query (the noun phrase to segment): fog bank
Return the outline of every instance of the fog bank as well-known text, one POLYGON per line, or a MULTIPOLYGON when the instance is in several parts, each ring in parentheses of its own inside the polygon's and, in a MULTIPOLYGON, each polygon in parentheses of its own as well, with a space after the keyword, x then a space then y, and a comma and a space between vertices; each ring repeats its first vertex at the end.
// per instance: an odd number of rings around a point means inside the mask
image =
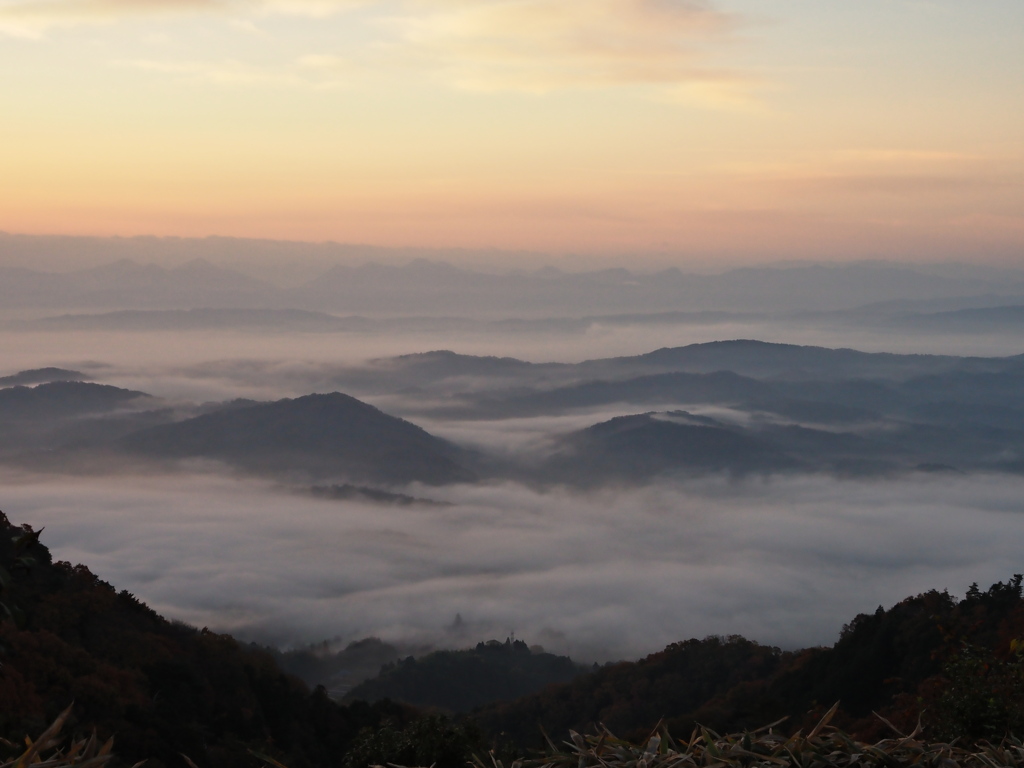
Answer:
POLYGON ((984 586, 1022 570, 1019 548, 1024 479, 1004 476, 924 476, 868 483, 813 477, 732 482, 719 478, 594 495, 565 492, 540 493, 512 484, 436 489, 410 488, 411 493, 451 502, 451 506, 388 506, 308 498, 263 483, 203 475, 83 479, 5 475, 2 507, 12 520, 47 527, 42 537, 56 558, 82 562, 118 588, 128 589, 164 615, 262 642, 293 645, 339 636, 347 641, 369 635, 455 647, 509 634, 585 660, 635 658, 687 637, 736 633, 786 648, 831 642, 854 615, 934 587, 961 595, 972 581, 984 586), (460 631, 451 628, 457 613, 464 619, 460 631))
POLYGON ((661 347, 674 347, 717 340, 745 338, 784 343, 853 348, 869 352, 995 356, 1015 355, 1024 352, 1019 331, 983 334, 895 334, 882 330, 761 322, 754 324, 738 324, 592 327, 584 332, 543 334, 414 332, 383 334, 347 333, 248 333, 233 331, 153 332, 30 332, 0 331, 4 352, 4 375, 27 369, 55 366, 83 371, 97 381, 174 399, 219 400, 240 397, 272 399, 340 389, 337 378, 345 368, 371 359, 443 349, 471 355, 510 356, 533 362, 577 362, 588 359, 642 354, 661 347))

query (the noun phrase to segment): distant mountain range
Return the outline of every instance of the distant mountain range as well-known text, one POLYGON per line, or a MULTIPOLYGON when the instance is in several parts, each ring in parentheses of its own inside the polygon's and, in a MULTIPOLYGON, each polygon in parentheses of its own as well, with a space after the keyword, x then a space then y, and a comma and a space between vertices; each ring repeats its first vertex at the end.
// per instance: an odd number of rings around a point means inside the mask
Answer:
MULTIPOLYGON (((963 270, 939 270, 889 263, 815 264, 737 269, 716 275, 686 273, 674 268, 650 274, 619 269, 572 273, 549 268, 528 272, 496 274, 463 269, 443 262, 416 259, 402 266, 368 263, 357 266, 337 264, 298 286, 280 286, 198 258, 173 268, 123 259, 105 265, 72 272, 48 272, 17 266, 0 267, 0 300, 7 309, 81 311, 126 310, 263 309, 386 316, 466 316, 508 320, 506 332, 544 319, 551 328, 566 324, 662 322, 684 323, 721 321, 730 313, 847 313, 846 320, 872 321, 880 315, 927 314, 928 302, 946 302, 941 310, 1024 305, 1024 272, 1004 271, 976 277, 963 270), (873 305, 873 311, 857 316, 857 307, 873 305)), ((275 318, 282 323, 311 320, 287 314, 275 318)), ((204 322, 222 325, 226 318, 207 315, 204 322)), ((128 325, 139 322, 139 316, 121 316, 128 325)), ((240 315, 233 319, 244 325, 248 320, 240 315)), ((165 316, 164 323, 183 321, 165 316)), ((4 241, 0 236, 0 261, 4 241)))
POLYGON ((27 386, 57 381, 86 381, 88 377, 77 371, 53 367, 28 370, 8 376, 0 377, 0 387, 27 386))
POLYGON ((22 326, 36 330, 93 330, 143 332, 154 331, 180 331, 226 329, 230 330, 322 332, 350 332, 376 329, 377 323, 358 316, 340 317, 324 313, 292 309, 221 309, 199 308, 194 309, 144 310, 120 310, 106 313, 66 314, 39 319, 22 326))
MULTIPOLYGON (((477 357, 438 352, 387 359, 334 373, 332 383, 354 392, 387 397, 395 416, 340 391, 263 403, 245 400, 173 408, 142 393, 95 383, 66 381, 0 388, 0 446, 9 460, 60 462, 67 457, 115 453, 150 460, 212 459, 242 470, 282 478, 325 497, 381 503, 429 503, 400 488, 414 482, 436 485, 485 479, 513 479, 529 483, 582 485, 647 483, 655 479, 721 473, 736 475, 803 472, 873 475, 915 471, 975 471, 1024 472, 1024 356, 996 358, 880 354, 739 340, 657 350, 643 355, 565 364, 535 364, 509 358, 477 357), (567 418, 576 426, 551 426, 545 440, 524 453, 458 446, 401 418, 424 419, 450 429, 476 420, 498 425, 518 419, 567 418)), ((8 381, 67 377, 74 372, 41 370, 13 374, 8 381)))
POLYGON ((981 333, 1002 330, 1024 330, 1024 302, 1019 304, 984 307, 974 307, 931 313, 904 314, 893 319, 894 326, 910 329, 923 329, 931 331, 938 331, 968 333, 981 333))
POLYGON ((218 267, 206 261, 196 260, 172 269, 126 260, 121 260, 104 266, 73 272, 45 272, 15 267, 0 268, 0 299, 5 307, 30 309, 60 307, 73 308, 176 308, 198 306, 242 306, 263 305, 274 300, 274 289, 265 283, 240 273, 218 267))
MULTIPOLYGON (((707 402, 735 401, 737 392, 725 396, 729 387, 751 387, 748 396, 784 381, 815 383, 817 387, 833 386, 837 382, 848 381, 848 395, 860 380, 869 384, 899 382, 918 377, 1015 371, 1024 366, 1024 355, 1004 358, 875 353, 738 339, 666 348, 635 356, 590 360, 579 363, 532 363, 510 358, 482 357, 438 351, 382 359, 363 366, 339 370, 329 380, 333 386, 365 393, 399 392, 410 388, 450 395, 450 409, 470 407, 500 415, 526 415, 526 411, 543 412, 545 399, 560 408, 616 401, 651 403, 665 390, 675 387, 704 388, 710 393, 726 388, 707 402), (625 386, 644 399, 619 398, 615 392, 625 386), (717 380, 692 375, 717 375, 717 380)), ((841 393, 835 392, 826 398, 835 401, 841 393)))
POLYGON ((452 421, 553 417, 617 410, 624 415, 569 434, 552 435, 552 455, 524 475, 549 482, 648 482, 652 477, 727 472, 825 471, 859 475, 918 470, 1024 471, 1024 356, 997 358, 881 354, 739 340, 657 350, 643 355, 566 364, 532 364, 509 359, 469 357, 440 352, 389 359, 337 378, 369 392, 421 391, 430 395, 421 404, 416 397, 405 398, 405 413, 452 421))

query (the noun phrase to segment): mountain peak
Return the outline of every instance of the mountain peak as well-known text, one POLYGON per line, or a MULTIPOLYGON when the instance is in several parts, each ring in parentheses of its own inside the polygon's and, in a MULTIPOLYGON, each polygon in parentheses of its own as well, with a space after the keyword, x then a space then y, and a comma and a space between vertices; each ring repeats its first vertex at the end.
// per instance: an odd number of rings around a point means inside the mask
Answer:
POLYGON ((297 473, 321 479, 336 478, 394 484, 417 482, 436 484, 472 479, 472 473, 462 466, 463 452, 419 427, 346 394, 333 391, 241 407, 226 408, 172 424, 149 428, 128 436, 122 443, 127 450, 148 455, 171 458, 205 457, 272 474, 297 473))
POLYGON ((60 381, 83 381, 89 378, 80 372, 73 370, 54 367, 47 367, 35 369, 25 370, 8 376, 0 377, 0 387, 25 386, 60 381))

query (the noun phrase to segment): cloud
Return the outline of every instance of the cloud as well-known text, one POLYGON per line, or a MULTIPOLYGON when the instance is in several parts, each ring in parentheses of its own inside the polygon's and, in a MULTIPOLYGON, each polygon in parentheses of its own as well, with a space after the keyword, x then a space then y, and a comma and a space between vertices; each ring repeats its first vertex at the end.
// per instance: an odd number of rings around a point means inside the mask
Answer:
POLYGON ((458 612, 469 625, 469 642, 509 634, 590 660, 641 656, 679 639, 734 632, 788 647, 831 642, 851 617, 933 587, 961 594, 972 581, 987 585, 1019 570, 1020 499, 1024 479, 1011 477, 928 477, 866 483, 814 477, 767 481, 731 482, 719 479, 603 494, 539 493, 511 484, 412 491, 453 502, 451 507, 392 507, 320 500, 289 494, 263 482, 180 476, 80 479, 5 477, 3 509, 15 521, 47 526, 44 540, 58 558, 83 562, 117 587, 128 589, 166 615, 262 641, 298 644, 340 635, 345 641, 368 635, 444 646, 455 642, 446 630, 458 612))
POLYGON ((48 30, 55 27, 79 26, 85 24, 108 23, 126 17, 154 14, 202 12, 226 8, 225 0, 16 0, 0 4, 0 32, 12 36, 30 38, 39 38, 48 30))
POLYGON ((788 162, 745 164, 732 164, 722 168, 738 180, 774 188, 779 192, 818 200, 832 195, 850 198, 901 198, 918 202, 932 202, 943 197, 962 200, 965 195, 977 195, 1020 187, 1024 179, 1018 171, 1007 167, 1005 158, 988 155, 924 149, 914 150, 903 148, 876 148, 872 149, 848 149, 826 152, 809 152, 788 162))
POLYGON ((264 15, 300 16, 318 19, 324 19, 341 12, 364 6, 373 4, 373 0, 258 0, 254 2, 250 0, 249 5, 254 6, 257 12, 264 15))
MULTIPOLYGON (((745 75, 711 64, 713 50, 732 39, 739 19, 699 0, 42 0, 0 0, 0 33, 39 38, 52 28, 112 22, 120 19, 159 14, 217 13, 235 25, 274 15, 305 16, 319 21, 347 10, 362 8, 359 21, 362 41, 343 50, 306 51, 305 60, 322 62, 357 52, 372 71, 423 72, 451 87, 485 91, 506 90, 545 92, 561 88, 635 86, 659 89, 670 100, 728 108, 749 108, 751 82, 745 75)), ((249 82, 243 77, 213 77, 216 82, 249 82)))
POLYGON ((711 68, 705 62, 707 43, 724 40, 735 27, 735 19, 706 3, 675 0, 486 0, 481 2, 452 1, 411 3, 405 13, 387 20, 400 41, 394 44, 397 54, 414 63, 427 63, 449 82, 464 88, 480 90, 510 89, 541 92, 564 87, 622 85, 676 85, 686 83, 736 82, 742 80, 737 74, 711 68))
POLYGON ((313 54, 300 57, 297 62, 300 67, 308 69, 323 70, 333 70, 346 68, 350 63, 348 59, 335 55, 325 54, 321 55, 313 54))
MULTIPOLYGON (((340 390, 368 400, 389 413, 405 416, 428 429, 476 444, 496 446, 508 430, 524 445, 547 430, 569 429, 586 424, 523 420, 479 424, 427 421, 421 416, 432 394, 424 391, 389 396, 376 379, 359 374, 368 359, 448 348, 464 354, 508 356, 536 362, 567 361, 642 354, 656 348, 738 338, 885 352, 1003 356, 1021 353, 1020 333, 1012 331, 977 334, 894 333, 889 329, 782 318, 776 321, 731 322, 705 325, 648 324, 593 327, 582 333, 523 334, 486 330, 476 333, 455 333, 447 329, 370 334, 259 333, 218 330, 165 333, 70 332, 18 332, 6 330, 0 335, 5 346, 3 374, 50 365, 84 371, 102 383, 138 390, 175 401, 219 401, 240 397, 267 400, 340 390)), ((1002 226, 1024 228, 1024 222, 1010 220, 1002 226)), ((582 313, 593 306, 574 308, 582 313)), ((981 226, 974 220, 963 225, 981 226)))
POLYGON ((186 80, 207 82, 224 86, 257 86, 302 87, 320 90, 342 87, 348 82, 345 78, 346 68, 337 62, 330 66, 325 63, 312 64, 307 56, 288 69, 260 67, 233 60, 211 61, 177 61, 142 59, 115 62, 116 65, 144 71, 176 76, 186 80))
POLYGON ((766 106, 755 95, 753 87, 755 83, 752 78, 727 75, 687 81, 665 89, 659 94, 659 99, 668 103, 680 103, 722 111, 766 114, 766 106))
POLYGON ((186 15, 215 12, 231 17, 250 15, 285 15, 323 18, 362 4, 361 0, 7 0, 0 3, 0 34, 37 39, 53 28, 112 23, 124 19, 167 14, 186 15))
POLYGON ((924 195, 951 193, 961 197, 964 192, 984 190, 1012 184, 1014 180, 994 178, 980 175, 923 175, 901 174, 886 175, 852 174, 850 175, 822 176, 791 180, 789 184, 792 189, 816 195, 823 193, 848 194, 858 196, 879 195, 891 197, 906 197, 917 199, 924 195))

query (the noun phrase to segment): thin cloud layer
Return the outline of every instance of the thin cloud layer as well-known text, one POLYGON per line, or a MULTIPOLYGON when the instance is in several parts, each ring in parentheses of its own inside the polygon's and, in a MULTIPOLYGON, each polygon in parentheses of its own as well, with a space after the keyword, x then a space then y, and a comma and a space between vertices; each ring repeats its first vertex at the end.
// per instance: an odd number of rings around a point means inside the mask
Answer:
POLYGON ((41 0, 8 0, 0 3, 0 33, 18 37, 38 38, 53 28, 112 23, 122 20, 157 15, 185 15, 214 12, 230 17, 274 14, 323 18, 362 4, 359 0, 41 0))
POLYGON ((223 9, 227 4, 221 0, 45 0, 38 2, 31 0, 10 0, 0 5, 0 32, 14 37, 39 38, 50 28, 109 23, 123 18, 144 15, 174 13, 192 13, 223 9))
MULTIPOLYGON (((732 94, 729 99, 743 98, 744 77, 708 63, 708 47, 729 38, 737 20, 708 3, 695 0, 399 0, 74 0, 10 1, 0 4, 0 32, 25 37, 41 37, 51 28, 103 23, 154 15, 218 14, 237 25, 277 15, 300 16, 321 20, 358 7, 364 10, 359 21, 365 46, 361 54, 377 68, 424 70, 449 85, 466 89, 545 91, 559 88, 632 85, 674 88, 676 93, 732 94)), ((351 41, 337 50, 310 51, 298 58, 301 63, 347 61, 354 52, 351 41)), ((253 83, 253 75, 240 65, 210 79, 221 84, 253 83)), ((198 68, 196 62, 144 62, 151 71, 179 74, 198 68)), ((305 80, 285 73, 276 78, 266 75, 256 79, 271 84, 302 84, 305 80)), ((295 62, 281 62, 284 71, 295 62)), ((347 36, 338 30, 337 39, 347 36)))
POLYGON ((538 493, 513 484, 411 491, 452 502, 450 507, 394 507, 320 500, 285 493, 265 484, 201 475, 91 480, 5 478, 3 508, 13 521, 48 527, 43 538, 56 557, 88 564, 100 577, 139 596, 165 615, 263 642, 299 644, 340 636, 344 641, 375 634, 390 640, 457 646, 509 634, 588 660, 636 657, 686 637, 733 633, 789 647, 831 642, 851 617, 934 587, 961 594, 972 581, 986 585, 1020 570, 1018 548, 1024 479, 1009 477, 928 477, 868 483, 811 478, 734 483, 719 479, 609 494, 538 493), (455 614, 462 615, 466 634, 451 633, 455 614))
POLYGON ((402 40, 402 54, 415 61, 432 62, 442 75, 461 87, 484 90, 512 89, 538 91, 569 86, 594 86, 636 84, 674 85, 697 82, 711 83, 734 82, 738 76, 707 67, 702 46, 727 35, 735 20, 705 3, 671 0, 493 0, 489 2, 455 2, 417 3, 405 14, 390 21, 402 40))

